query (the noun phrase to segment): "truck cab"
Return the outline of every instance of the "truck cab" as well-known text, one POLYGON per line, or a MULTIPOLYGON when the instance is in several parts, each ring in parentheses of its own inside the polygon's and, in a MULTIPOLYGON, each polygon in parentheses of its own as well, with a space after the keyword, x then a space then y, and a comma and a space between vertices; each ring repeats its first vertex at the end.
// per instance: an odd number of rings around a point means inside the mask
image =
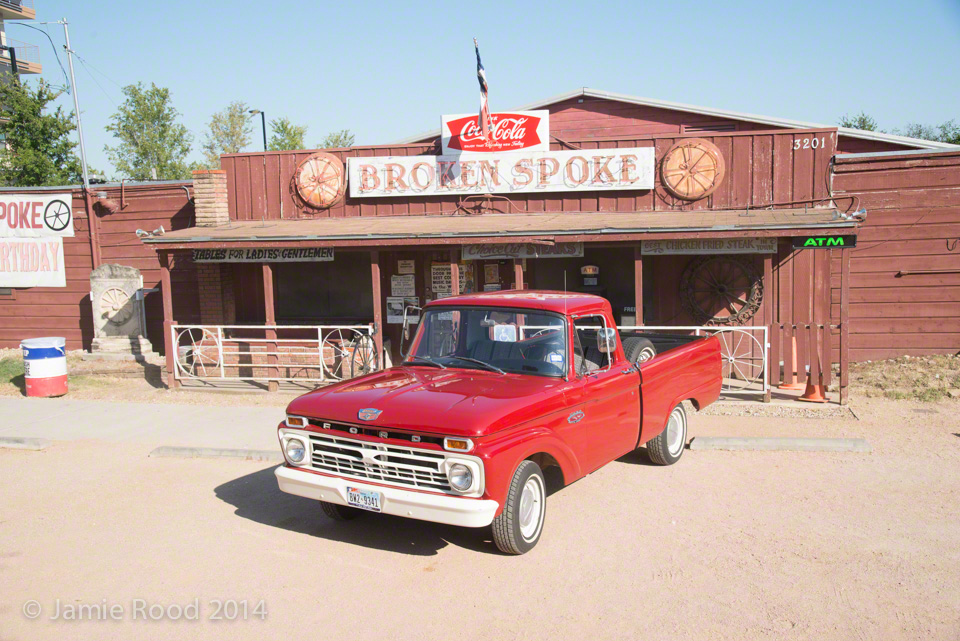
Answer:
POLYGON ((720 350, 717 338, 617 333, 609 301, 595 295, 537 291, 507 291, 444 298, 426 305, 404 360, 396 367, 316 390, 292 401, 277 432, 286 462, 276 472, 281 490, 319 500, 326 514, 341 521, 369 511, 471 527, 492 526, 494 541, 503 552, 519 554, 534 548, 543 531, 548 483, 563 486, 644 445, 651 460, 661 464, 674 464, 682 455, 688 427, 683 400, 699 408, 718 398, 720 387, 720 350))

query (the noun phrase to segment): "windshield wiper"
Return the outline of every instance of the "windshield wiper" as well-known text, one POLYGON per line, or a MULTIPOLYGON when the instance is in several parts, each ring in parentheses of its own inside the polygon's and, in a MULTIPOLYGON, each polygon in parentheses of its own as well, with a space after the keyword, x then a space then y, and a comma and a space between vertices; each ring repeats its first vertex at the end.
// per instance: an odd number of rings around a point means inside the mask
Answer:
POLYGON ((424 357, 414 357, 402 363, 405 365, 417 363, 423 363, 431 365, 443 369, 447 369, 444 365, 431 359, 424 357))
POLYGON ((477 364, 491 371, 495 371, 501 374, 506 374, 506 372, 502 369, 480 360, 468 357, 459 356, 453 355, 448 355, 445 357, 456 359, 473 363, 477 364))

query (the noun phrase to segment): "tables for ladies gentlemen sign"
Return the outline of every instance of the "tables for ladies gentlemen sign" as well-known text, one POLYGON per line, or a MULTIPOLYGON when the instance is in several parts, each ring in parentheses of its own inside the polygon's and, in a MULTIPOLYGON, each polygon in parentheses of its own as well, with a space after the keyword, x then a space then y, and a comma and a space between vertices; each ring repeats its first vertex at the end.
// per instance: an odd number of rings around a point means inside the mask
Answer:
POLYGON ((63 245, 62 237, 73 237, 72 195, 68 193, 56 194, 24 194, 0 194, 0 287, 66 287, 63 245))
POLYGON ((559 151, 530 151, 487 153, 480 156, 462 157, 458 155, 377 157, 348 157, 350 196, 354 198, 429 196, 452 194, 525 193, 619 190, 648 190, 654 187, 654 149, 650 147, 559 151))

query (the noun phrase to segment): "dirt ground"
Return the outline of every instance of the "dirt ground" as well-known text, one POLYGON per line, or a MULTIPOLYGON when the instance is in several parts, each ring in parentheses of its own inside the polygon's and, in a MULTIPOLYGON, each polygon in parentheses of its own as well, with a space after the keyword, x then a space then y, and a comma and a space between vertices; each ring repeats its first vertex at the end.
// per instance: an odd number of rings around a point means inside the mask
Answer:
POLYGON ((314 502, 278 492, 271 466, 237 460, 147 458, 151 444, 59 441, 43 452, 0 450, 0 639, 263 639, 291 635, 328 639, 804 639, 956 639, 960 637, 960 430, 955 401, 927 403, 873 399, 860 404, 857 415, 824 419, 692 416, 691 435, 748 433, 866 437, 874 448, 871 454, 688 451, 674 467, 654 467, 638 454, 629 455, 549 497, 544 535, 538 547, 522 558, 497 554, 487 530, 470 530, 374 515, 343 524, 329 521, 314 502), (200 620, 133 620, 138 598, 142 607, 197 603, 200 620), (59 598, 62 617, 69 605, 117 605, 120 621, 53 620, 59 598), (247 617, 238 606, 235 620, 212 621, 218 599, 248 601, 247 617), (32 599, 42 610, 37 619, 27 619, 23 610, 32 599), (265 621, 252 611, 262 599, 266 610, 265 621))

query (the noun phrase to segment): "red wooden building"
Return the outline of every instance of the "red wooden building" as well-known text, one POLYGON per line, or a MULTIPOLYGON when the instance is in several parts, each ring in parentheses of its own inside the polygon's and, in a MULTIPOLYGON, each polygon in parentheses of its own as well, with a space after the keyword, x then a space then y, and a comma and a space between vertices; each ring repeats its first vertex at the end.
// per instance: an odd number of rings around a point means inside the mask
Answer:
MULTIPOLYGON (((572 152, 586 159, 649 147, 655 160, 651 188, 518 193, 493 197, 407 194, 372 199, 350 193, 328 208, 312 207, 298 190, 295 174, 312 151, 235 154, 222 157, 222 171, 194 176, 196 222, 181 185, 126 187, 127 207, 113 214, 94 210, 102 259, 144 268, 147 286, 162 280, 167 330, 175 324, 261 326, 267 347, 279 326, 356 325, 374 323, 377 344, 389 343, 395 357, 401 340, 395 301, 413 298, 417 303, 450 293, 450 280, 475 289, 525 287, 597 291, 608 297, 625 325, 767 327, 769 381, 810 368, 831 375, 824 363, 922 353, 954 353, 960 348, 960 149, 939 143, 583 90, 517 109, 549 111, 551 153, 572 152), (722 157, 723 175, 708 196, 691 200, 678 197, 663 180, 664 157, 685 141, 702 141, 722 157), (858 235, 856 248, 793 249, 795 237, 858 235), (730 296, 708 297, 695 283, 714 270, 724 270, 730 296), (223 254, 226 250, 313 250, 311 260, 289 260, 277 252, 223 254), (166 233, 139 242, 132 231, 162 225, 166 233)), ((68 292, 18 290, 5 302, 0 339, 9 345, 29 334, 66 334, 73 348, 87 343, 82 323, 84 275, 94 261, 85 249, 82 211, 68 292)), ((389 145, 327 150, 345 165, 349 158, 413 157, 428 160, 440 154, 439 130, 389 145)), ((164 346, 172 369, 176 334, 159 331, 160 307, 154 294, 147 299, 154 345, 164 346)), ((106 187, 108 197, 117 200, 119 187, 106 187)))

